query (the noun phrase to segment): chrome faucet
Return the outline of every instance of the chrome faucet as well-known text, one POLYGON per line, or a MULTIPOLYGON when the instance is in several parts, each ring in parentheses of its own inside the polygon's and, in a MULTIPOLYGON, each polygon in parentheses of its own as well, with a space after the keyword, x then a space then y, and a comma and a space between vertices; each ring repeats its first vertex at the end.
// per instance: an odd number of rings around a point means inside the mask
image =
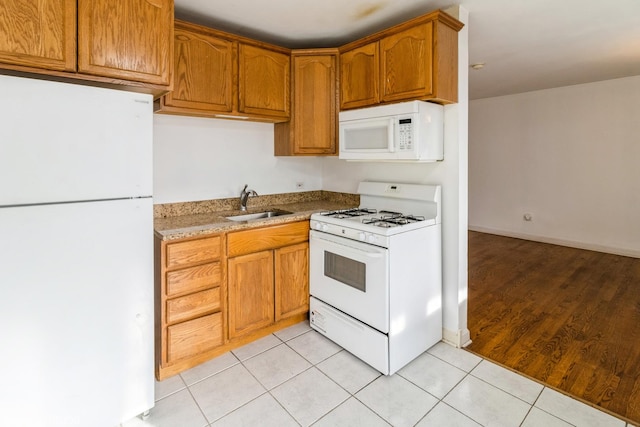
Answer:
POLYGON ((247 209, 247 202, 249 197, 252 196, 258 196, 258 195, 255 191, 251 189, 247 190, 248 185, 246 184, 241 192, 240 197, 240 210, 242 211, 246 211, 247 209))

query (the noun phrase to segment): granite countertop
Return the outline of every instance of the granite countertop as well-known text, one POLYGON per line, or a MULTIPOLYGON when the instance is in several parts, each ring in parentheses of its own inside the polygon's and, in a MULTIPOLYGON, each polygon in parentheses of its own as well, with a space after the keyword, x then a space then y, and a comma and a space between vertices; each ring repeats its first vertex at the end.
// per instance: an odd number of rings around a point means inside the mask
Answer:
POLYGON ((154 225, 155 235, 162 240, 173 240, 215 233, 308 220, 312 213, 333 210, 351 208, 359 205, 359 195, 344 193, 335 193, 323 191, 315 191, 303 193, 290 193, 279 195, 258 196, 250 198, 246 212, 240 212, 238 198, 159 205, 154 206, 154 225), (225 218, 229 216, 264 212, 270 210, 284 210, 292 213, 274 217, 244 221, 233 221, 225 218))

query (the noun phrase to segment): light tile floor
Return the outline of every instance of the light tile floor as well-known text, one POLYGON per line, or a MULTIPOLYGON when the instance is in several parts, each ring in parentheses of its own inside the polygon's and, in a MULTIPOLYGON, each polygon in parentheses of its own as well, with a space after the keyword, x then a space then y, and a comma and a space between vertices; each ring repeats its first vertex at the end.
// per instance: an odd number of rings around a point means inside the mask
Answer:
POLYGON ((335 344, 309 328, 308 323, 300 323, 230 352, 181 374, 156 383, 156 404, 146 421, 136 418, 124 423, 124 427, 154 426, 159 427, 278 426, 361 426, 365 427, 388 426, 446 426, 521 426, 525 427, 608 426, 631 427, 623 421, 566 396, 466 351, 439 342, 393 376, 383 376, 335 344))

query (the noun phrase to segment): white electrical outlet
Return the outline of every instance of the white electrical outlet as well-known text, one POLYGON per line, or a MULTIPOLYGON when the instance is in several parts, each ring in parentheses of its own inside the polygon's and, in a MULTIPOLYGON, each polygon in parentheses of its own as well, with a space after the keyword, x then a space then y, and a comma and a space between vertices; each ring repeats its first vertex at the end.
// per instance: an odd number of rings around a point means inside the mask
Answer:
POLYGON ((304 187, 304 182, 296 182, 296 189, 303 189, 304 187))

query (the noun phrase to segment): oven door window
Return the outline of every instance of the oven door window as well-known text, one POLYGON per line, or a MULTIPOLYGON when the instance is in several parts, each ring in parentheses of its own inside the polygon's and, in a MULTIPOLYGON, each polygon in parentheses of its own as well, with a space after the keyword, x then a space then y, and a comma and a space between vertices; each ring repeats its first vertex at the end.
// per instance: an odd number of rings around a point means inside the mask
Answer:
POLYGON ((366 292, 366 264, 349 258, 338 255, 328 251, 324 251, 324 275, 344 284, 352 287, 363 292, 366 292))

